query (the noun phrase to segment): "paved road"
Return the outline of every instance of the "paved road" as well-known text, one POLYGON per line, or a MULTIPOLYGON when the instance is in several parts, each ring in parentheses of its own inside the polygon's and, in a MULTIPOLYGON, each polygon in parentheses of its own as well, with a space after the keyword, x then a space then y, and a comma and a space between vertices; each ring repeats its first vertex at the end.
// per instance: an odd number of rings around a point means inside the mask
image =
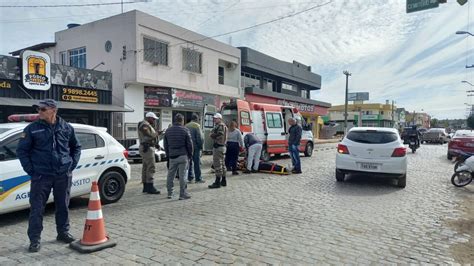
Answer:
MULTIPOLYGON (((304 174, 283 176, 264 174, 241 175, 229 178, 228 187, 210 191, 207 186, 212 178, 210 174, 206 175, 208 184, 189 184, 192 199, 184 201, 166 199, 166 195, 142 195, 139 180, 140 164, 133 164, 133 180, 128 185, 126 193, 120 202, 103 207, 107 230, 112 238, 118 242, 117 247, 84 256, 55 241, 54 212, 52 206, 47 209, 42 251, 37 254, 29 254, 26 250, 28 242, 26 237, 27 211, 0 216, 0 264, 37 263, 45 264, 154 263, 210 264, 215 263, 267 263, 314 264, 320 262, 337 264, 346 263, 454 263, 451 246, 470 240, 470 235, 458 233, 447 225, 447 221, 460 218, 462 214, 457 208, 462 191, 452 186, 449 182, 453 166, 446 159, 446 145, 425 145, 415 154, 409 154, 409 169, 406 189, 398 189, 391 180, 352 175, 343 183, 336 183, 334 169, 335 159, 335 144, 319 145, 313 157, 302 159, 304 174)), ((74 199, 71 206, 72 234, 81 236, 87 208, 87 199, 74 199)), ((164 192, 165 163, 158 163, 158 187, 164 192)), ((276 162, 285 165, 289 163, 289 159, 284 157, 276 162)), ((208 169, 210 159, 206 156, 204 168, 208 169)))

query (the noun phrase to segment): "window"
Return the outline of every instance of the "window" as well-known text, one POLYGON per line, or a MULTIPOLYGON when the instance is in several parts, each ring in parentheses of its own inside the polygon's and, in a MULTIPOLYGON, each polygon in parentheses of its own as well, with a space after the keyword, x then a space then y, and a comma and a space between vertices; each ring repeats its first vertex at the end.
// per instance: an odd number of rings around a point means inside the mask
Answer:
POLYGON ((250 116, 248 112, 246 111, 241 111, 240 114, 241 122, 240 124, 244 126, 249 126, 250 124, 250 116))
POLYGON ((279 113, 267 113, 266 116, 267 127, 270 128, 280 128, 282 127, 281 114, 279 113))
POLYGON ((17 155, 16 152, 18 144, 20 139, 18 138, 17 138, 0 145, 0 161, 5 161, 10 160, 17 159, 17 155))
POLYGON ((255 87, 259 88, 261 87, 260 83, 261 81, 261 77, 251 74, 243 72, 241 72, 241 76, 242 80, 241 84, 242 88, 251 87, 255 87))
POLYGON ((60 52, 60 64, 63 65, 68 65, 67 60, 66 52, 60 52))
POLYGON ((263 89, 267 90, 268 91, 273 91, 273 80, 269 79, 264 79, 263 82, 263 89))
POLYGON ((183 48, 183 70, 184 70, 196 73, 202 73, 202 53, 196 51, 191 49, 185 48, 183 48))
POLYGON ((301 89, 301 97, 304 98, 309 98, 308 95, 308 91, 304 89, 301 89))
POLYGON ((365 131, 352 131, 348 133, 347 138, 352 141, 360 143, 381 144, 390 143, 398 140, 398 135, 397 133, 389 132, 382 132, 374 130, 369 130, 365 131))
POLYGON ((80 132, 82 133, 77 133, 76 135, 81 145, 83 150, 97 148, 106 146, 105 145, 105 141, 99 136, 95 134, 89 133, 84 133, 80 132))
POLYGON ((209 113, 206 113, 204 117, 204 128, 213 128, 214 126, 213 118, 213 114, 209 113))
POLYGON ((86 68, 86 48, 84 47, 68 51, 69 55, 69 65, 73 67, 80 68, 86 68))
POLYGON ((290 84, 286 83, 282 83, 282 89, 284 90, 293 91, 297 92, 297 86, 295 85, 290 84))
POLYGON ((168 44, 164 42, 154 40, 147 38, 143 37, 144 49, 144 61, 151 62, 155 64, 163 65, 167 66, 168 64, 168 44))
POLYGON ((220 66, 218 68, 218 78, 219 80, 218 79, 219 84, 224 84, 224 68, 220 66))

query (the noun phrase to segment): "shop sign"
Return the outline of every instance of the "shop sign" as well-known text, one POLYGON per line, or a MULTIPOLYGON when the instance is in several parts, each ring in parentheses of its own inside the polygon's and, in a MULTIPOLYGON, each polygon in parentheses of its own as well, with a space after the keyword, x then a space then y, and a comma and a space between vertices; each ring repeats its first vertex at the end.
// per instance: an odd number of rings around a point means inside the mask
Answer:
POLYGON ((73 102, 94 103, 98 103, 99 101, 98 91, 96 90, 85 89, 69 88, 62 88, 61 91, 61 100, 64 101, 73 102))
POLYGON ((178 89, 173 89, 172 102, 173 107, 194 108, 203 108, 205 104, 215 105, 216 99, 215 95, 208 94, 182 90, 178 89))
POLYGON ((171 88, 147 87, 147 85, 144 89, 145 94, 144 99, 145 97, 145 106, 164 107, 171 107, 172 98, 171 97, 171 88))
POLYGON ((295 102, 284 100, 279 100, 278 99, 277 104, 281 105, 290 106, 296 107, 300 112, 304 112, 313 113, 315 110, 314 105, 307 104, 295 102))
POLYGON ((0 56, 0 79, 20 80, 19 69, 19 60, 18 58, 1 55, 0 56))
POLYGON ((64 65, 52 64, 51 67, 51 83, 53 84, 69 86, 102 90, 112 90, 112 74, 108 72, 97 71, 93 70, 76 68, 64 65))
POLYGON ((22 81, 24 86, 29 89, 34 90, 38 90, 45 91, 50 89, 51 85, 51 61, 49 55, 45 53, 34 51, 26 50, 21 53, 22 63, 22 81))
POLYGON ((379 118, 380 117, 376 114, 374 115, 362 115, 362 119, 365 120, 378 120, 379 118))
POLYGON ((10 89, 12 86, 10 82, 6 81, 0 81, 0 89, 10 89))

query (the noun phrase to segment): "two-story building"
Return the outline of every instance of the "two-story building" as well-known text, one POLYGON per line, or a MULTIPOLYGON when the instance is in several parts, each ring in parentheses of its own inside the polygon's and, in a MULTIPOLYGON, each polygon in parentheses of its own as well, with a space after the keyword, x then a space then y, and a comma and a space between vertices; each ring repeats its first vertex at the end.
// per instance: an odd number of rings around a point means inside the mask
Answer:
MULTIPOLYGON (((145 111, 153 111, 160 117, 159 128, 166 129, 177 112, 183 113, 188 121, 194 111, 202 115, 205 106, 218 106, 224 101, 241 96, 240 81, 240 50, 142 12, 135 10, 82 25, 68 24, 69 28, 55 33, 55 42, 41 46, 37 49, 48 53, 54 63, 81 68, 95 68, 99 70, 111 72, 113 78, 112 103, 134 110, 134 112, 114 113, 112 120, 112 134, 119 139, 132 139, 137 137, 137 123, 143 119, 145 111)), ((19 54, 20 50, 13 54, 19 54)))
POLYGON ((415 125, 425 128, 430 128, 431 126, 431 116, 428 114, 424 112, 407 112, 405 116, 406 122, 406 126, 410 126, 415 125))
POLYGON ((321 76, 315 73, 311 72, 311 67, 295 61, 291 63, 280 60, 246 47, 239 47, 241 54, 241 86, 245 91, 245 99, 254 102, 294 106, 298 108, 308 123, 312 123, 314 136, 318 138, 320 130, 323 124, 322 116, 326 115, 331 104, 324 102, 310 99, 310 91, 321 89, 321 76))
MULTIPOLYGON (((397 118, 396 113, 397 107, 391 103, 387 100, 385 104, 375 103, 354 103, 348 104, 347 112, 348 114, 347 120, 349 124, 353 124, 354 126, 375 127, 394 127, 394 124, 397 118), (361 125, 358 124, 361 122, 361 125)), ((339 105, 329 108, 329 121, 340 123, 344 123, 345 117, 344 118, 345 109, 345 105, 339 105)))

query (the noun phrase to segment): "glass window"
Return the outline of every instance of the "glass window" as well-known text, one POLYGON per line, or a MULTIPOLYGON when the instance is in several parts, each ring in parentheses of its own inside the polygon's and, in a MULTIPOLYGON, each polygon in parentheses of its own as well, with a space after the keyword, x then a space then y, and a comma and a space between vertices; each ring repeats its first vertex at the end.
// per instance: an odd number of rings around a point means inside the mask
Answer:
POLYGON ((103 139, 99 136, 95 134, 89 133, 83 133, 81 132, 76 134, 77 137, 81 145, 83 150, 97 148, 106 146, 105 145, 105 143, 103 139))
POLYGON ((282 127, 281 114, 279 113, 267 113, 266 116, 267 127, 270 128, 280 128, 282 127))
POLYGON ((164 42, 160 41, 154 40, 145 37, 143 38, 144 48, 144 61, 151 62, 155 64, 163 65, 167 66, 168 64, 168 44, 164 42))
POLYGON ((80 68, 86 68, 86 48, 84 47, 80 48, 71 50, 68 51, 69 55, 69 65, 73 67, 80 68))
POLYGON ((273 91, 273 80, 269 79, 264 79, 263 86, 264 89, 268 91, 273 91))
POLYGON ((391 132, 380 132, 376 130, 368 130, 364 131, 352 131, 348 133, 347 138, 352 141, 360 143, 381 144, 383 144, 393 142, 398 140, 398 134, 391 132))
POLYGON ((5 143, 0 146, 0 161, 5 161, 10 160, 17 159, 17 155, 16 152, 18 144, 20 139, 18 138, 13 140, 12 140, 5 143))
POLYGON ((282 89, 285 90, 293 91, 297 91, 297 86, 295 85, 290 84, 286 83, 282 83, 282 89))
POLYGON ((218 79, 219 84, 224 84, 224 68, 220 66, 218 68, 218 78, 219 80, 218 79))
POLYGON ((198 51, 186 48, 183 48, 183 70, 184 70, 196 73, 202 73, 202 53, 198 52, 198 51))
POLYGON ((204 127, 207 128, 213 128, 214 126, 213 118, 213 114, 207 113, 206 113, 204 117, 204 127))
POLYGON ((67 59, 66 52, 60 52, 60 64, 63 65, 68 65, 67 63, 67 59))
POLYGON ((240 113, 241 123, 239 124, 246 126, 250 125, 250 116, 248 112, 246 111, 241 111, 240 113))

